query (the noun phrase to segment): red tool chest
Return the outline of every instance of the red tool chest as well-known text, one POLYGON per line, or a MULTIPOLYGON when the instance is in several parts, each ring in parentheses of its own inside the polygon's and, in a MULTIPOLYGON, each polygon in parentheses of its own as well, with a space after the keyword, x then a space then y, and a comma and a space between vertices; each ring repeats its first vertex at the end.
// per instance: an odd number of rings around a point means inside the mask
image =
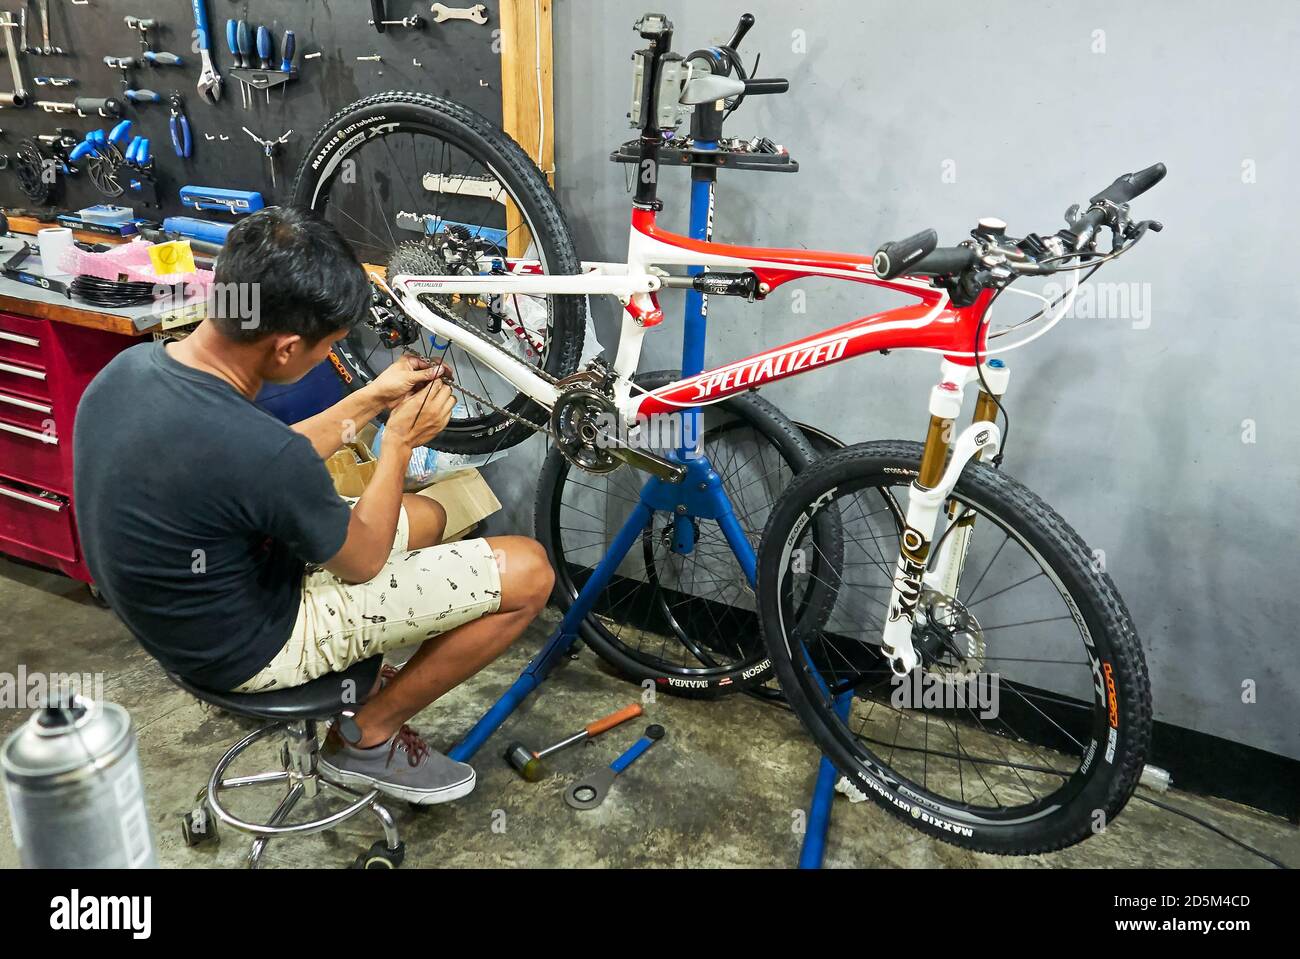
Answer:
POLYGON ((91 581, 77 542, 73 496, 72 435, 76 409, 90 380, 119 352, 140 339, 72 324, 0 312, 0 552, 56 569, 85 582, 91 581))

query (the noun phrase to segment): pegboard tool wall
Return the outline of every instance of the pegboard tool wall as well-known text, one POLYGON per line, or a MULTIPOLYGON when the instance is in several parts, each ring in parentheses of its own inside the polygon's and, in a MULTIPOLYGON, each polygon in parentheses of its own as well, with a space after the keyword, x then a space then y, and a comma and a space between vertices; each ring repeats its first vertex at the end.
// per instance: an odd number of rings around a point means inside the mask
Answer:
MULTIPOLYGON (((196 93, 202 58, 193 48, 195 24, 190 0, 92 0, 86 5, 50 0, 50 43, 65 53, 47 56, 18 53, 30 105, 22 109, 0 108, 0 153, 11 156, 22 139, 66 128, 79 140, 91 129, 111 130, 118 120, 41 111, 34 101, 122 96, 121 72, 104 64, 103 57, 141 57, 139 33, 125 24, 126 15, 159 21, 148 33, 153 49, 179 54, 183 66, 139 66, 130 73, 132 88, 157 90, 163 102, 137 105, 123 100, 123 117, 133 120, 133 133, 149 138, 155 166, 161 210, 144 210, 129 192, 112 201, 97 192, 84 173, 64 179, 48 210, 76 209, 100 203, 135 205, 137 214, 152 219, 186 214, 218 220, 232 219, 218 212, 185 210, 176 193, 186 183, 262 192, 266 205, 288 200, 298 163, 321 125, 342 107, 366 95, 395 89, 434 93, 462 102, 500 124, 502 116, 498 3, 488 0, 486 24, 457 19, 435 24, 427 0, 386 0, 387 20, 400 20, 417 14, 426 20, 422 30, 389 26, 382 35, 369 25, 370 4, 364 0, 206 0, 214 65, 223 80, 220 102, 210 106, 196 93), (251 91, 249 110, 242 107, 241 86, 229 73, 234 61, 226 44, 226 20, 246 18, 252 31, 264 24, 272 31, 277 66, 286 29, 295 31, 298 78, 271 90, 269 106, 264 91, 251 91), (183 95, 194 146, 190 160, 177 157, 170 142, 168 96, 175 91, 183 95), (268 141, 294 130, 276 156, 276 188, 272 190, 270 167, 261 147, 242 130, 244 126, 268 141), (36 86, 34 76, 72 76, 77 82, 67 87, 36 86), (381 55, 382 62, 357 61, 355 57, 381 55)), ((11 168, 0 172, 0 202, 7 208, 32 209, 11 168)), ((28 45, 42 42, 37 1, 27 0, 28 45)), ((17 20, 23 0, 0 0, 0 8, 17 20)), ((0 88, 10 91, 10 66, 0 62, 0 88)), ((447 6, 472 7, 470 0, 457 0, 447 6)))

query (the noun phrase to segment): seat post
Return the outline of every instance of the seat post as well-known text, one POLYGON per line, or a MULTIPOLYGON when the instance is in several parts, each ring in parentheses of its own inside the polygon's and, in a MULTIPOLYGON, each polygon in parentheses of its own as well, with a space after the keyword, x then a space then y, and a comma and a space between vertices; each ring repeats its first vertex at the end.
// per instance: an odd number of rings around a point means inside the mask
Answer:
POLYGON ((309 719, 287 723, 284 730, 286 753, 288 760, 286 768, 290 774, 292 782, 301 786, 305 798, 315 798, 319 791, 317 768, 319 752, 315 720, 309 719))

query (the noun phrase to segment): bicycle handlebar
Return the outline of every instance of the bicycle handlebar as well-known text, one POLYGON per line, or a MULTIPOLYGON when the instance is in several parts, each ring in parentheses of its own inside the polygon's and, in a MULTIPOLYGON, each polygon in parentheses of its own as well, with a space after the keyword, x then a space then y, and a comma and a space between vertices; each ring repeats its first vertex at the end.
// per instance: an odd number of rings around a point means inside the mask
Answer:
POLYGON ((1101 226, 1108 225, 1131 241, 1148 227, 1158 232, 1160 225, 1152 222, 1133 225, 1129 223, 1125 204, 1149 190, 1165 177, 1168 168, 1161 162, 1148 168, 1119 177, 1108 187, 1091 198, 1089 208, 1057 234, 1055 253, 1041 238, 1031 237, 1019 242, 1007 240, 1001 233, 1006 224, 999 224, 996 233, 974 232, 975 242, 939 249, 935 230, 925 230, 904 239, 883 244, 873 258, 873 268, 879 278, 887 280, 906 274, 911 275, 950 278, 966 273, 976 266, 984 254, 1000 254, 984 262, 1005 265, 1000 278, 989 272, 976 278, 977 285, 1000 282, 1015 274, 1048 273, 1061 267, 1052 265, 1062 256, 1061 240, 1071 241, 1071 253, 1080 251, 1090 243, 1101 226), (1041 264, 1037 261, 1046 247, 1050 259, 1041 264))

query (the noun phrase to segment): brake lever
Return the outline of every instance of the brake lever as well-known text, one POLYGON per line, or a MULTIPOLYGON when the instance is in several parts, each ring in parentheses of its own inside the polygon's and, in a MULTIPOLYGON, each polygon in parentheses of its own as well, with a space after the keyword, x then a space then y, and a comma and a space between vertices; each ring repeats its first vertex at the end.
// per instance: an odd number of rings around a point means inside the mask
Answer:
POLYGON ((1160 221, 1150 220, 1143 220, 1135 223, 1131 223, 1125 233, 1126 238, 1131 242, 1135 242, 1143 237, 1148 230, 1152 232, 1161 232, 1163 229, 1163 225, 1160 221))

